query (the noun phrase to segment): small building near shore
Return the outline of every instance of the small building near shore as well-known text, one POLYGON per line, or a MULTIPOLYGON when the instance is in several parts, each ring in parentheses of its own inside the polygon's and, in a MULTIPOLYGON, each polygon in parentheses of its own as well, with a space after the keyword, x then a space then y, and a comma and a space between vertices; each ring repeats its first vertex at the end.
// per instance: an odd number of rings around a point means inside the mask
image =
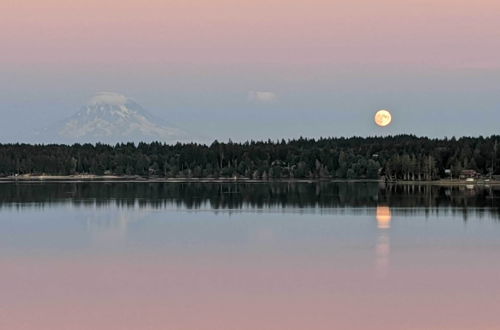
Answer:
POLYGON ((476 179, 480 178, 480 174, 474 170, 470 169, 466 170, 462 170, 460 174, 460 179, 464 180, 471 179, 476 179))

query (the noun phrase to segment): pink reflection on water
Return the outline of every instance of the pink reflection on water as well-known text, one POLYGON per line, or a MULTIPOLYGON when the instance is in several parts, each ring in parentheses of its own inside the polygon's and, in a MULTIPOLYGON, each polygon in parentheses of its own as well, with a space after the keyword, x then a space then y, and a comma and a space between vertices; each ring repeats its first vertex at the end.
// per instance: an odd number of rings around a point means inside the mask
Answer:
POLYGON ((37 258, 24 257, 4 258, 0 261, 1 276, 0 328, 20 330, 87 329, 191 329, 195 330, 214 329, 288 329, 497 329, 500 321, 497 308, 500 303, 499 267, 489 267, 480 261, 467 261, 474 267, 464 268, 453 250, 449 250, 427 258, 411 253, 400 255, 399 267, 387 275, 387 281, 378 281, 364 261, 366 256, 362 254, 352 254, 350 262, 342 263, 340 259, 331 260, 312 257, 232 257, 217 255, 173 257, 169 256, 59 257, 37 258))

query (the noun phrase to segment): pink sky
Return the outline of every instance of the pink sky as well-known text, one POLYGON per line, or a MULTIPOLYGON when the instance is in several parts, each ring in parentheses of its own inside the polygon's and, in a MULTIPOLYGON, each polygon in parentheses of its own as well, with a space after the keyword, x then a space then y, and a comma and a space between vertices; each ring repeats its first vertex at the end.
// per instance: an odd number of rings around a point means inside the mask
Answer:
POLYGON ((104 91, 116 92, 135 99, 154 114, 188 131, 202 133, 205 142, 219 140, 277 139, 304 136, 312 137, 410 133, 419 135, 442 136, 485 135, 498 134, 500 49, 500 0, 348 0, 76 0, 1 0, 0 5, 0 115, 5 119, 0 124, 0 141, 33 141, 31 133, 73 114, 95 94, 104 91), (378 109, 391 109, 395 115, 392 127, 383 131, 373 129, 373 115, 378 109), (248 100, 253 92, 272 93, 276 101, 259 104, 248 100), (470 111, 480 113, 471 120, 470 111))
POLYGON ((388 0, 378 1, 356 0, 349 1, 303 0, 238 1, 220 0, 202 1, 186 0, 150 1, 128 0, 72 0, 3 0, 0 4, 0 38, 2 45, 0 60, 4 65, 19 65, 48 63, 55 64, 85 65, 95 63, 164 65, 170 63, 220 64, 225 63, 278 63, 298 64, 329 63, 337 65, 350 64, 408 64, 420 66, 459 67, 500 67, 500 2, 496 0, 467 1, 463 0, 388 0))

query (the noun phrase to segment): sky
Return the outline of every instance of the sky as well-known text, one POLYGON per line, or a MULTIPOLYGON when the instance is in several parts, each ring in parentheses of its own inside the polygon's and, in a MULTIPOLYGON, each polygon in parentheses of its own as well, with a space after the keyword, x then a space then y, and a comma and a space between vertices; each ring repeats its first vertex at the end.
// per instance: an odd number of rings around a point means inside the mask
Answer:
POLYGON ((0 142, 27 141, 34 131, 75 113, 97 92, 111 91, 130 96, 154 115, 207 139, 231 140, 333 136, 365 136, 407 133, 440 137, 500 134, 500 2, 496 0, 354 0, 346 1, 322 0, 1 0, 0 8, 0 142), (379 128, 373 122, 373 116, 378 109, 391 109, 394 122, 387 128, 379 128))

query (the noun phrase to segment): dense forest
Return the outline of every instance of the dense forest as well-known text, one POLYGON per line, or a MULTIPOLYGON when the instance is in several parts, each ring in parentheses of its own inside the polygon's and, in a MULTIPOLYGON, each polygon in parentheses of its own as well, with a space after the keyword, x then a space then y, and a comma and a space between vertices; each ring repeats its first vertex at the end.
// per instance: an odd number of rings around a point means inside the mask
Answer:
POLYGON ((169 145, 158 142, 152 143, 125 143, 112 146, 103 144, 45 145, 13 144, 0 144, 0 176, 27 175, 68 175, 83 174, 178 178, 243 178, 268 180, 275 179, 375 179, 384 178, 391 181, 400 180, 433 180, 443 178, 456 178, 464 175, 490 177, 500 174, 500 136, 434 139, 409 135, 400 135, 385 137, 368 137, 305 139, 237 143, 231 142, 223 143, 216 141, 210 145, 194 144, 183 144, 169 145))

